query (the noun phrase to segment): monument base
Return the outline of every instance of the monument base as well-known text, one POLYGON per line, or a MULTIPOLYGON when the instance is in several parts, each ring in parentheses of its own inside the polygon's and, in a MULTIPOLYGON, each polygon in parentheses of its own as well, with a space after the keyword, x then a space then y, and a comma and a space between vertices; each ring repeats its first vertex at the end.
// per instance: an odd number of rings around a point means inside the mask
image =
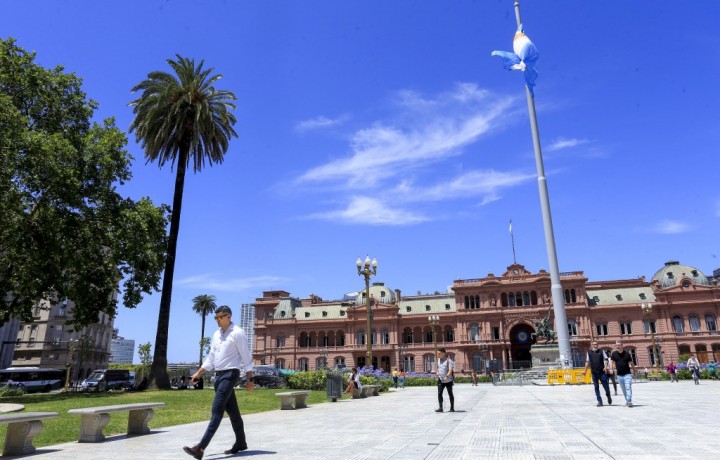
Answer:
POLYGON ((551 343, 547 344, 535 344, 531 346, 532 368, 534 370, 547 370, 551 368, 558 368, 562 367, 559 354, 559 346, 555 343, 551 343))

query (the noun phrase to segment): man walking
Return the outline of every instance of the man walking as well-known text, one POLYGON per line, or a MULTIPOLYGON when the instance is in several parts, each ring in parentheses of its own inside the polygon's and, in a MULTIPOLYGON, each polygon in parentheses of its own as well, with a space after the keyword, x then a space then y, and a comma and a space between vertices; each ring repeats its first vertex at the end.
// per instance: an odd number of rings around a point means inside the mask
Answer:
POLYGON ((608 369, 606 365, 608 357, 604 350, 599 349, 597 341, 593 340, 591 343, 591 350, 587 352, 584 373, 585 376, 590 368, 591 372, 591 375, 597 401, 597 406, 599 407, 603 406, 603 404, 599 388, 599 383, 601 383, 605 392, 607 398, 608 404, 612 404, 612 398, 611 398, 607 376, 608 369))
POLYGON ((673 361, 667 366, 667 371, 670 377, 670 381, 673 382, 678 382, 676 372, 676 367, 673 361))
POLYGON ((445 349, 443 348, 438 349, 439 357, 437 364, 438 388, 438 396, 439 408, 434 412, 443 413, 443 392, 446 387, 450 401, 450 412, 455 412, 454 407, 453 382, 454 368, 454 362, 448 357, 445 349))
POLYGON ((183 447, 184 451, 196 459, 202 459, 205 450, 220 425, 224 412, 228 413, 235 436, 235 442, 231 449, 224 451, 227 456, 247 449, 243 421, 240 414, 234 389, 242 374, 247 377, 246 390, 251 391, 254 386, 252 381, 253 371, 253 365, 245 332, 239 327, 233 324, 231 320, 232 310, 224 305, 217 308, 215 312, 215 318, 219 327, 212 337, 210 353, 198 371, 191 376, 191 382, 196 383, 205 372, 215 370, 214 386, 216 391, 213 403, 211 419, 204 435, 199 444, 192 447, 183 447))
POLYGON ((635 371, 635 365, 630 354, 626 351, 625 351, 621 340, 616 341, 615 350, 611 355, 611 361, 621 387, 623 394, 625 398, 627 407, 633 407, 632 398, 632 392, 633 374, 635 371))

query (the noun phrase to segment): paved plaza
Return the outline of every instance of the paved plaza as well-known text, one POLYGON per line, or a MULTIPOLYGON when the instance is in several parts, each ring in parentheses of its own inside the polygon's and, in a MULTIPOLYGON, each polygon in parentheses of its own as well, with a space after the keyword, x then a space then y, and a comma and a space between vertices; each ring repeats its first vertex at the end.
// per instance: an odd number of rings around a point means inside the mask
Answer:
MULTIPOLYGON (((436 389, 432 387, 407 388, 360 400, 344 400, 292 411, 274 411, 244 416, 249 450, 235 456, 223 455, 234 441, 229 422, 226 418, 206 452, 205 459, 253 458, 257 459, 563 459, 720 459, 720 438, 717 424, 720 396, 720 382, 703 381, 698 387, 685 380, 679 383, 661 382, 641 382, 633 385, 635 408, 626 408, 621 391, 611 406, 597 407, 592 386, 561 386, 533 385, 508 387, 456 385, 456 412, 436 414, 436 389)), ((192 459, 182 452, 182 446, 197 443, 206 427, 206 421, 168 428, 153 428, 152 433, 140 437, 111 436, 103 443, 91 444, 71 443, 42 447, 29 458, 36 459, 192 459)), ((238 394, 242 411, 242 393, 238 394)))

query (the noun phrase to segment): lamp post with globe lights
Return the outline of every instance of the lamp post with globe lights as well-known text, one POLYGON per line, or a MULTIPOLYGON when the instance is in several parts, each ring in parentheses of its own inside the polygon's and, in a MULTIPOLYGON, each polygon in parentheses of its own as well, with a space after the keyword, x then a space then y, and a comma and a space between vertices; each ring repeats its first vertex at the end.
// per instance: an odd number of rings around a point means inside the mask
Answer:
POLYGON ((437 341, 436 328, 439 324, 440 320, 438 315, 430 315, 428 318, 432 328, 432 332, 434 349, 434 362, 432 368, 433 372, 434 370, 438 359, 437 352, 437 341))
POLYGON ((652 315, 653 307, 651 303, 642 303, 641 308, 646 319, 651 335, 652 346, 653 360, 653 365, 662 367, 662 363, 657 349, 655 335, 655 326, 650 327, 650 322, 652 315))
POLYGON ((371 318, 370 291, 370 277, 376 275, 378 263, 376 258, 371 259, 367 255, 364 263, 359 257, 356 262, 358 274, 359 276, 363 276, 365 280, 366 312, 367 329, 366 332, 366 344, 367 348, 366 353, 366 367, 372 366, 372 341, 371 318))

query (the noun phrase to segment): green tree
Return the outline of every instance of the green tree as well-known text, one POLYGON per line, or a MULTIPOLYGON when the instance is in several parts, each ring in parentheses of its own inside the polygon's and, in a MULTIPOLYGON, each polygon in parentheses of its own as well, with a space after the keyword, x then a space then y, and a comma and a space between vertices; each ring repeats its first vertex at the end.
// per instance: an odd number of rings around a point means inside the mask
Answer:
POLYGON ((209 295, 199 295, 192 299, 193 303, 192 310, 200 315, 202 319, 201 328, 200 353, 199 366, 202 366, 203 358, 203 343, 206 319, 207 315, 214 313, 217 307, 215 296, 209 295))
POLYGON ((141 364, 141 368, 142 370, 141 375, 136 376, 136 381, 140 381, 142 377, 147 373, 151 366, 153 361, 153 358, 151 349, 152 347, 150 342, 138 345, 138 352, 141 364))
POLYGON ((157 290, 164 261, 169 210, 167 206, 156 207, 147 197, 134 201, 121 196, 116 190, 131 178, 130 167, 132 158, 125 149, 127 139, 110 118, 100 124, 90 121, 97 106, 81 89, 82 79, 71 73, 65 73, 62 67, 47 69, 35 64, 35 55, 18 47, 13 39, 0 40, 0 325, 12 317, 31 322, 33 305, 44 298, 54 302, 67 297, 74 302, 72 322, 76 331, 98 321, 99 312, 116 315, 118 283, 122 281, 123 302, 126 307, 136 307, 144 294, 157 290))
POLYGON ((130 125, 130 132, 135 131, 137 141, 142 144, 147 162, 157 162, 160 168, 170 161, 171 167, 177 166, 167 252, 156 336, 154 358, 149 385, 165 389, 171 388, 167 371, 167 350, 172 290, 186 168, 191 165, 195 173, 201 171, 205 164, 222 163, 231 138, 237 135, 233 129, 236 119, 229 109, 236 109, 233 101, 237 99, 232 92, 215 89, 214 83, 222 77, 218 74, 212 74, 213 69, 203 70, 204 60, 196 66, 194 60, 177 56, 177 60, 166 60, 176 75, 158 71, 149 72, 147 79, 132 88, 132 92, 140 92, 140 97, 131 103, 135 117, 130 125))

